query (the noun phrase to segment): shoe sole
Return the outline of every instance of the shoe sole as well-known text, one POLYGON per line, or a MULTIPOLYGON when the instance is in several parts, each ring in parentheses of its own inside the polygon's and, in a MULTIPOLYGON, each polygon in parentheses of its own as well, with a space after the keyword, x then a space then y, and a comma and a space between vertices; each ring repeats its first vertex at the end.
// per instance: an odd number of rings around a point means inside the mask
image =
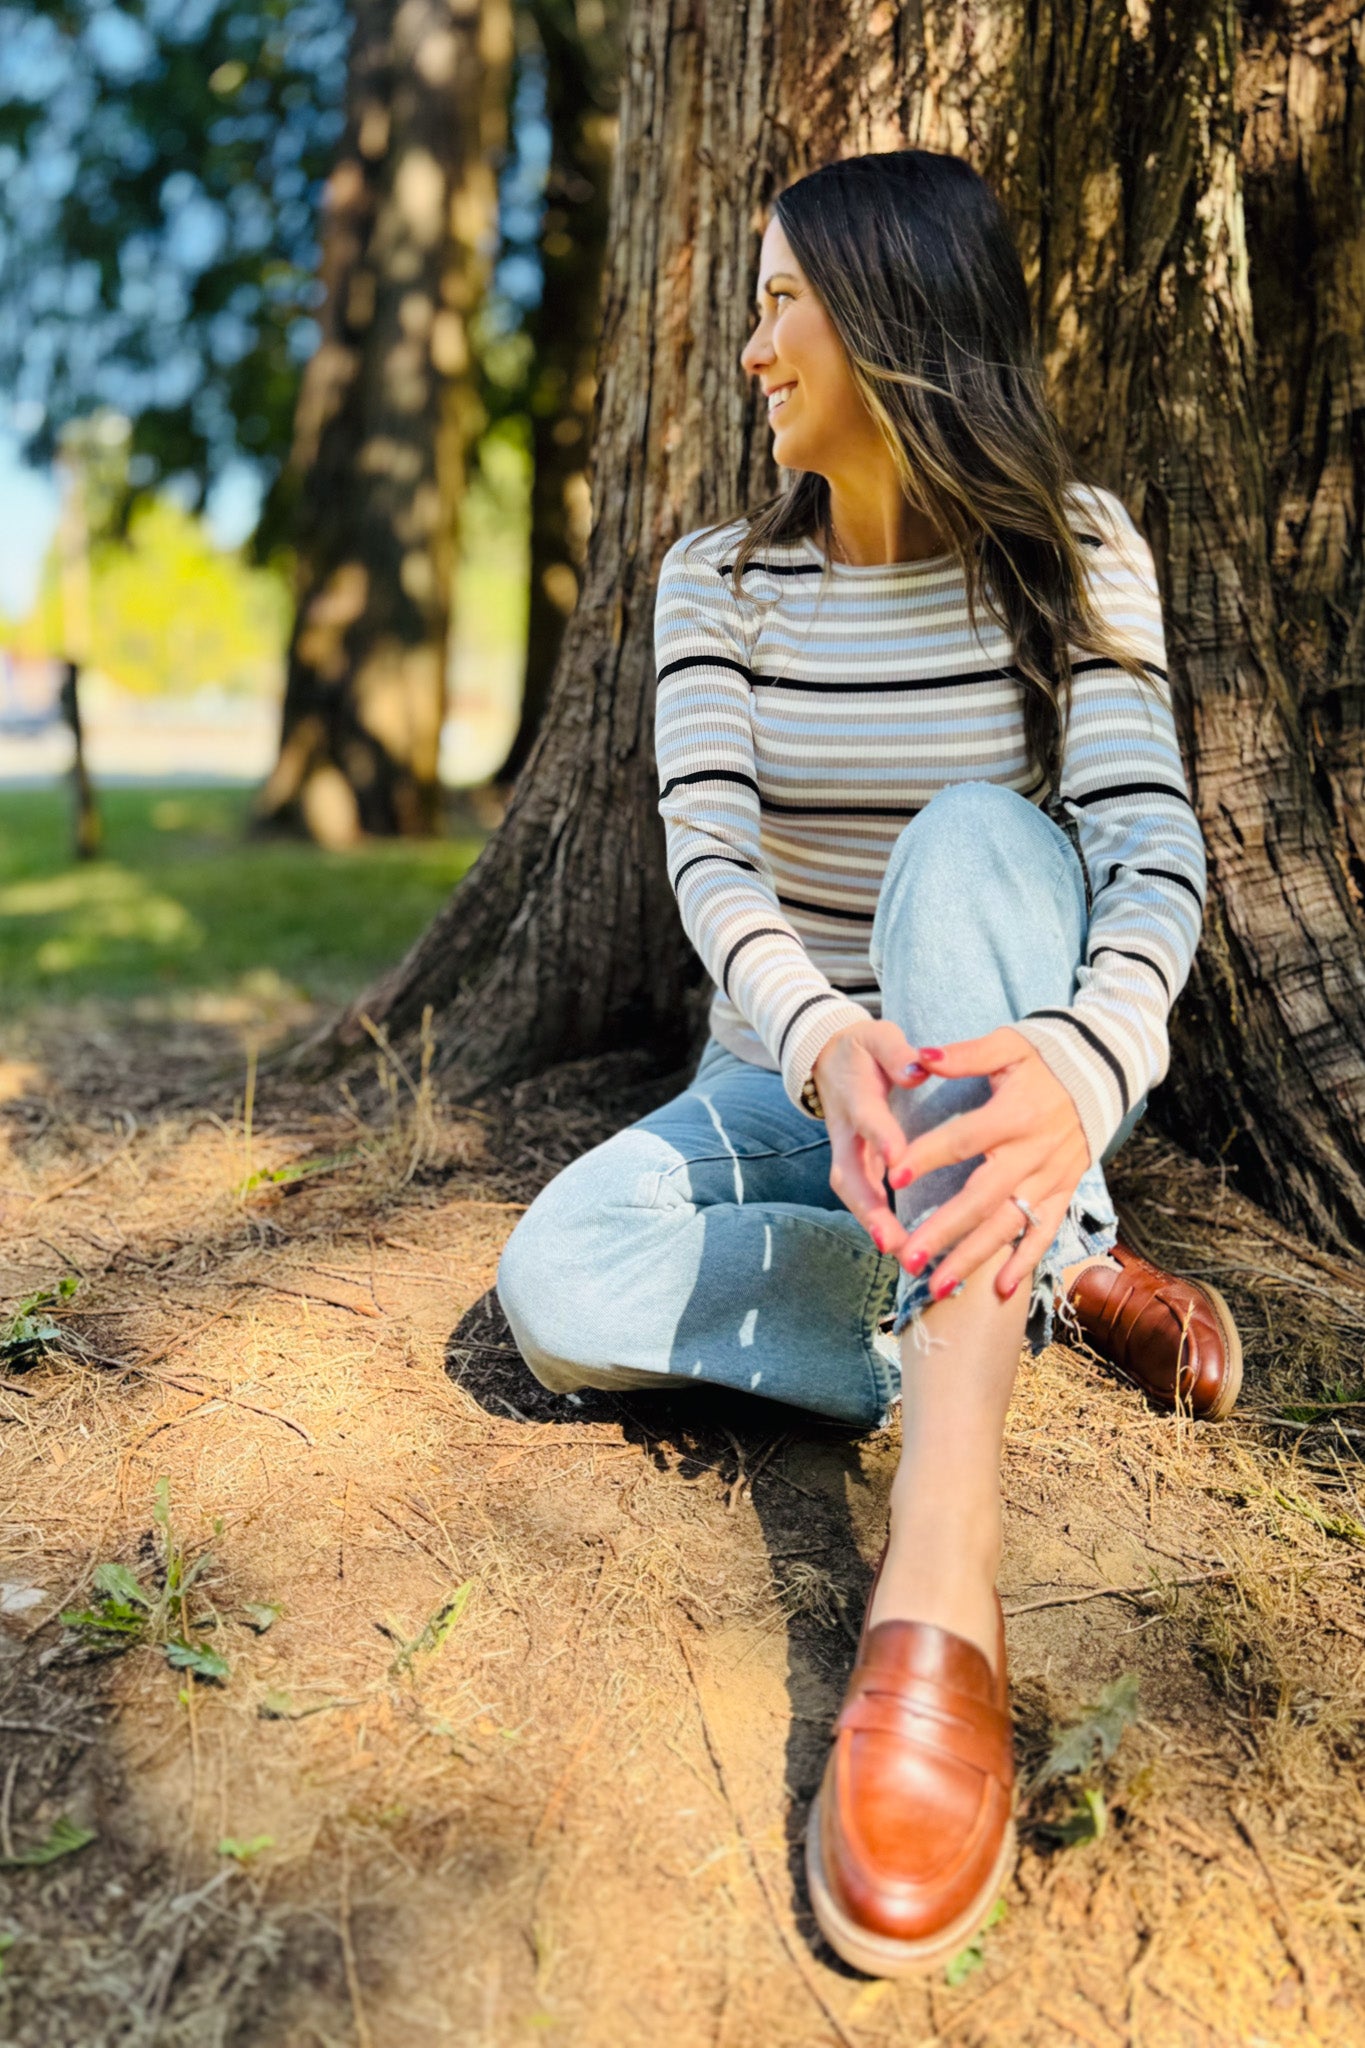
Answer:
POLYGON ((1205 1295, 1213 1309, 1225 1342, 1227 1361, 1227 1370, 1223 1384, 1216 1399, 1199 1419, 1213 1421, 1224 1419, 1232 1410, 1240 1392, 1243 1376, 1243 1353, 1240 1335, 1228 1304, 1220 1292, 1206 1281, 1198 1282, 1199 1291, 1205 1295))
POLYGON ((836 1905, 824 1876, 820 1848, 820 1793, 812 1801, 806 1834, 805 1855, 809 1893, 817 1924, 830 1947, 847 1963, 867 1975, 880 1978, 907 1977, 928 1972, 958 1954, 980 1930, 1012 1873, 1017 1853, 1017 1838, 1013 1818, 1007 1825, 995 1866, 974 1902, 943 1930, 915 1941, 877 1935, 854 1922, 836 1905))

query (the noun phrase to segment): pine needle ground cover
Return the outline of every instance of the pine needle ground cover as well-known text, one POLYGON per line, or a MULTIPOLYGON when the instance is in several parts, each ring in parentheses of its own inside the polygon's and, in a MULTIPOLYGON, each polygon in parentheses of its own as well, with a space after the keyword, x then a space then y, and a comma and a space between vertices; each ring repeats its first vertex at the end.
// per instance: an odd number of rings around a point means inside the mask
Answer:
POLYGON ((0 2038, 35 2048, 151 2040, 190 2048, 570 2044, 575 2048, 886 2048, 1345 2044, 1358 2040, 1364 2003, 1365 1269, 1298 1240, 1155 1134, 1137 1134, 1114 1172, 1115 1191, 1155 1251, 1226 1291, 1246 1336, 1247 1386, 1234 1419, 1214 1428, 1155 1414, 1090 1356, 1057 1346, 1024 1366, 1008 1432, 1004 1575, 1022 1792, 1020 1867, 990 1927, 933 1980, 890 1986, 854 1978, 818 1944, 800 1880, 800 1834, 847 1673, 897 1457, 896 1431, 855 1441, 753 1399, 546 1397, 520 1366, 490 1291, 501 1245, 527 1202, 560 1165, 679 1085, 623 1058, 579 1067, 453 1110, 376 1046, 370 1068, 306 1091, 267 1063, 248 1090, 247 1025, 152 1022, 75 1009, 58 1035, 16 1024, 0 1116, 0 2038))

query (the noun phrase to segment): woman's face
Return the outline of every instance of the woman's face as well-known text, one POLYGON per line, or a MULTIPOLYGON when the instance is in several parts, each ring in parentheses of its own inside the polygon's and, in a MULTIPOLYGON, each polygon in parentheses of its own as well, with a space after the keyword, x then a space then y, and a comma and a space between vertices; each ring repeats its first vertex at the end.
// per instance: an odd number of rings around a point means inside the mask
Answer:
POLYGON ((741 366, 766 392, 775 461, 784 467, 830 476, 834 470, 844 472, 881 445, 879 432, 854 383, 842 345, 826 311, 800 269, 776 215, 764 231, 759 263, 758 322, 740 357, 741 366))

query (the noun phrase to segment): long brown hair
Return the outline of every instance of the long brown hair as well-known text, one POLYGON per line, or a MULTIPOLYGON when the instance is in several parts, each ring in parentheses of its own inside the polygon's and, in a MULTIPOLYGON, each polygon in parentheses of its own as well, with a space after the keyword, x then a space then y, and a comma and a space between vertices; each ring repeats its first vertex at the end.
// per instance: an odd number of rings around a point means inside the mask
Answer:
MULTIPOLYGON (((1067 494, 1082 478, 1046 395, 1022 268, 1002 207, 984 179, 960 156, 908 148, 833 161, 786 187, 772 208, 841 341, 857 387, 890 447, 904 494, 944 534, 963 567, 972 630, 983 605, 1009 633, 1024 692, 1025 739, 1031 763, 1055 789, 1070 698, 1072 644, 1147 680, 1141 659, 1101 617, 1087 580, 1084 550, 1068 515, 1067 494)), ((793 472, 793 481, 752 510, 732 569, 731 588, 742 594, 744 565, 763 546, 819 536, 827 562, 834 558, 828 483, 815 472, 793 472)))

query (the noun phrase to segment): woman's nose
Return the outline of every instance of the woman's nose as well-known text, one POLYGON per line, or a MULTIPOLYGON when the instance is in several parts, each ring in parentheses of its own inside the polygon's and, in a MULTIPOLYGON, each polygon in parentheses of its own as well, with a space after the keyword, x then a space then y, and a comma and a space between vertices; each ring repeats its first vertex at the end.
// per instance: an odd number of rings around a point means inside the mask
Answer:
POLYGON ((756 329, 744 346, 739 359, 741 367, 747 375, 756 376, 762 363, 770 353, 763 348, 760 338, 761 330, 756 329))

